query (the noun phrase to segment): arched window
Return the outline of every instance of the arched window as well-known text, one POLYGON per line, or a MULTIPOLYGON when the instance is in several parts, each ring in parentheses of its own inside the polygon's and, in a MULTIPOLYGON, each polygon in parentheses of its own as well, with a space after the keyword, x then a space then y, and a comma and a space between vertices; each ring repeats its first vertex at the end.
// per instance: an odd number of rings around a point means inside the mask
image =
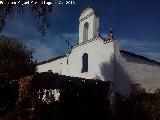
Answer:
POLYGON ((81 72, 83 73, 84 72, 88 72, 88 54, 86 53, 84 53, 82 57, 82 68, 81 72))
POLYGON ((87 21, 84 25, 83 34, 83 42, 84 42, 88 40, 88 33, 89 23, 87 21))

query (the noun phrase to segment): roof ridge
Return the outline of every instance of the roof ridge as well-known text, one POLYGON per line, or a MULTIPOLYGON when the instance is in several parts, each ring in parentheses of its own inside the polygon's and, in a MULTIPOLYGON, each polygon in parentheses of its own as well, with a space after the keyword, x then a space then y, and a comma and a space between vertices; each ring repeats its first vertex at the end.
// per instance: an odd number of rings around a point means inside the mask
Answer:
POLYGON ((120 52, 123 56, 123 54, 130 56, 139 58, 141 60, 150 61, 148 62, 154 63, 160 65, 160 62, 146 57, 141 55, 136 54, 125 50, 120 50, 120 52))
POLYGON ((67 56, 66 54, 62 54, 62 55, 57 56, 49 59, 47 60, 42 61, 37 63, 37 65, 40 65, 51 62, 56 60, 59 59, 63 58, 67 56))

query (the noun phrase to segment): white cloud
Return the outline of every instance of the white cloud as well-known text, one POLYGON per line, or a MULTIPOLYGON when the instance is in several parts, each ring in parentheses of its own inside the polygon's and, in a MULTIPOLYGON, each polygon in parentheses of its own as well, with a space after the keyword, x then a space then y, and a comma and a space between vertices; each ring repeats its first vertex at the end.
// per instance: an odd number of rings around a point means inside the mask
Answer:
POLYGON ((39 61, 45 60, 50 58, 53 57, 54 53, 54 49, 50 47, 46 44, 40 40, 28 40, 23 42, 27 42, 26 43, 29 48, 33 48, 35 53, 34 55, 35 59, 37 59, 39 61))
POLYGON ((146 46, 148 43, 145 41, 140 41, 132 39, 120 39, 119 42, 121 46, 127 46, 140 47, 146 46))
POLYGON ((160 61, 160 53, 157 51, 159 47, 160 43, 160 42, 156 41, 149 40, 143 41, 141 39, 141 41, 133 39, 121 39, 119 40, 120 46, 120 48, 131 51, 132 52, 136 52, 138 54, 142 55, 151 59, 154 59, 160 61))
POLYGON ((160 54, 159 53, 151 52, 141 52, 141 54, 153 56, 160 56, 160 54))
POLYGON ((152 59, 160 61, 160 53, 158 52, 140 52, 140 54, 152 59))
POLYGON ((54 35, 50 33, 49 33, 45 40, 43 41, 35 39, 31 40, 27 40, 27 43, 25 39, 25 43, 26 42, 28 47, 36 49, 35 50, 35 58, 39 61, 45 60, 62 54, 65 54, 67 49, 67 43, 65 41, 66 38, 70 38, 70 41, 72 45, 76 43, 74 42, 78 40, 78 33, 65 33, 54 35), (62 38, 59 37, 62 36, 62 38))
POLYGON ((140 52, 145 51, 152 51, 153 49, 154 48, 158 47, 160 44, 160 42, 156 41, 157 42, 150 40, 144 40, 146 41, 142 40, 128 39, 119 39, 120 48, 123 48, 121 49, 126 48, 131 49, 135 51, 142 51, 140 52))

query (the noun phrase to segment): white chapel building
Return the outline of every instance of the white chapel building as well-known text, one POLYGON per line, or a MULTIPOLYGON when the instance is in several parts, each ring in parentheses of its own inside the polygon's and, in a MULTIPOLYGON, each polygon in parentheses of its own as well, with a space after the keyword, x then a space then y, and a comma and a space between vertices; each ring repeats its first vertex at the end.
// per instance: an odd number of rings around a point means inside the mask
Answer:
POLYGON ((140 86, 149 92, 152 92, 158 88, 160 88, 160 63, 158 62, 136 54, 122 50, 119 47, 117 40, 115 40, 112 34, 112 29, 107 38, 100 37, 99 28, 99 15, 95 10, 91 8, 87 8, 81 13, 79 20, 79 39, 78 43, 74 46, 72 48, 68 53, 39 63, 37 69, 38 73, 52 71, 53 73, 57 73, 62 75, 85 78, 88 79, 98 79, 104 81, 111 81, 113 84, 114 91, 126 96, 128 96, 133 88, 133 86, 140 86))

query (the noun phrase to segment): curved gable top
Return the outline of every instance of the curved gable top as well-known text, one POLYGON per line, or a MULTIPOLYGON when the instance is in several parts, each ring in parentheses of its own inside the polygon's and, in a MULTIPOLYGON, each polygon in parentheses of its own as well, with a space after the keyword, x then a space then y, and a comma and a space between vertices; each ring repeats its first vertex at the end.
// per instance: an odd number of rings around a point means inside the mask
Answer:
POLYGON ((92 13, 95 13, 93 14, 97 15, 97 12, 93 9, 89 7, 83 11, 80 16, 80 20, 81 19, 92 13))

